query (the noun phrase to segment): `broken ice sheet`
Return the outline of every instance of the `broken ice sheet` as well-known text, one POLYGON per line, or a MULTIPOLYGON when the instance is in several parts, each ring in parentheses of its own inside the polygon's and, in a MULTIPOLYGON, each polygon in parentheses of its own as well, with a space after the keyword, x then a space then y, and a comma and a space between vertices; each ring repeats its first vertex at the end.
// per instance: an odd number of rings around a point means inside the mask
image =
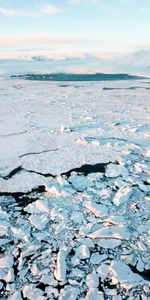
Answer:
MULTIPOLYGON (((112 83, 80 83, 80 89, 75 89, 72 83, 62 91, 55 82, 34 82, 21 81, 21 92, 17 98, 13 81, 9 79, 9 84, 1 80, 0 85, 7 90, 8 97, 3 96, 0 102, 2 123, 5 135, 20 132, 22 139, 7 136, 0 139, 3 145, 0 149, 1 158, 1 175, 6 178, 0 178, 0 227, 2 235, 0 246, 2 250, 0 257, 12 257, 14 262, 9 271, 5 260, 5 268, 1 268, 1 278, 2 298, 7 298, 11 300, 20 300, 24 297, 33 300, 57 299, 62 300, 76 300, 84 298, 88 300, 101 300, 107 298, 112 298, 116 300, 127 297, 134 299, 144 298, 149 292, 148 284, 143 274, 147 274, 149 267, 149 259, 148 255, 149 245, 149 203, 148 194, 149 174, 148 159, 150 151, 148 145, 148 104, 149 91, 143 98, 143 90, 121 90, 122 96, 127 100, 121 101, 114 91, 109 90, 109 97, 103 89, 104 85, 110 87, 112 83), (81 165, 90 164, 90 171, 94 170, 94 164, 104 165, 103 173, 96 172, 88 174, 80 173, 81 165), (38 190, 31 194, 30 205, 26 201, 26 193, 38 188, 38 190), (16 113, 14 118, 11 110, 6 114, 12 103, 16 113), (20 197, 18 193, 23 193, 22 199, 23 207, 19 207, 20 197), (39 185, 44 185, 46 192, 40 193, 39 185), (99 292, 98 278, 103 287, 103 292, 99 292), (12 147, 16 142, 25 140, 21 145, 12 147), (65 128, 74 128, 76 132, 72 131, 66 132, 65 128), (11 145, 8 153, 3 146, 11 145), (107 283, 114 285, 112 290, 108 287, 107 283), (21 133, 22 129, 28 130, 25 135, 21 133), (120 267, 115 263, 116 261, 121 263, 120 267), (56 151, 50 151, 55 148, 60 148, 56 151), (140 272, 141 276, 132 271, 140 272), (133 192, 130 198, 130 188, 133 192), (125 282, 129 276, 130 282, 125 282), (62 125, 64 130, 59 132, 62 125), (78 170, 72 173, 73 168, 78 170), (130 285, 131 289, 126 290, 130 285)), ((132 84, 126 81, 112 84, 128 88, 132 84)), ((133 85, 140 85, 135 81, 133 85)))

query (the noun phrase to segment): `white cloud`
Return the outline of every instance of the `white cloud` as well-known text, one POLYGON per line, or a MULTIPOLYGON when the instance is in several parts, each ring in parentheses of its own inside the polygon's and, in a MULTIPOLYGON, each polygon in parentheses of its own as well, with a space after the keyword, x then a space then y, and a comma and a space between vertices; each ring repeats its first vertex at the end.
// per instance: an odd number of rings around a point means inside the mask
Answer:
POLYGON ((21 10, 13 9, 5 7, 0 7, 0 14, 2 15, 11 17, 16 16, 34 17, 38 17, 51 15, 61 13, 64 11, 60 8, 52 5, 47 5, 49 4, 41 6, 37 9, 33 10, 21 10))

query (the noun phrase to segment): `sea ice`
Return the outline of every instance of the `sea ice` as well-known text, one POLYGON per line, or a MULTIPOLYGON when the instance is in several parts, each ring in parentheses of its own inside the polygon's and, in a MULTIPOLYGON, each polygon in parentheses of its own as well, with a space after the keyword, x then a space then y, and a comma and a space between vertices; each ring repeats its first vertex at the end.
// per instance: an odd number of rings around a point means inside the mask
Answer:
POLYGON ((102 300, 106 298, 116 300, 128 298, 134 300, 147 300, 149 295, 148 272, 150 267, 149 260, 149 230, 150 226, 149 219, 150 204, 149 195, 149 129, 149 108, 148 104, 149 96, 149 80, 142 81, 102 82, 85 82, 77 83, 71 82, 64 88, 57 82, 11 80, 0 80, 1 97, 0 102, 1 117, 0 138, 0 246, 1 250, 0 261, 0 287, 2 299, 19 300, 23 298, 31 300, 45 300, 49 299, 70 300, 102 300))

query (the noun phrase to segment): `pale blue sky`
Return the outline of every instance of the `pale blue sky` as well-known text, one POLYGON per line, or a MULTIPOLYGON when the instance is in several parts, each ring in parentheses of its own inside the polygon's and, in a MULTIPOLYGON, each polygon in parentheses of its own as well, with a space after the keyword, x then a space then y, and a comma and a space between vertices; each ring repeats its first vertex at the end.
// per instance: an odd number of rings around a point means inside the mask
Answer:
POLYGON ((20 56, 32 54, 64 53, 67 52, 71 53, 94 52, 131 52, 140 49, 146 49, 150 47, 150 36, 149 32, 150 24, 150 0, 0 0, 0 52, 1 58, 20 55, 20 56))

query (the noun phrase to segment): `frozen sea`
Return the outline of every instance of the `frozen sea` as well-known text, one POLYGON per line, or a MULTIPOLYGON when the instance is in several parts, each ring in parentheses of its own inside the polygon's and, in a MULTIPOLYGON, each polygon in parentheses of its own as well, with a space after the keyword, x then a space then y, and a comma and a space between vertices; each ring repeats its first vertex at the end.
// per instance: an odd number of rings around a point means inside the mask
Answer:
POLYGON ((150 235, 150 162, 150 79, 137 80, 86 82, 58 82, 32 81, 17 79, 0 79, 0 239, 0 299, 19 300, 23 299, 38 300, 54 299, 65 300, 101 300, 106 299, 119 300, 123 299, 136 300, 143 300, 150 299, 150 235))

